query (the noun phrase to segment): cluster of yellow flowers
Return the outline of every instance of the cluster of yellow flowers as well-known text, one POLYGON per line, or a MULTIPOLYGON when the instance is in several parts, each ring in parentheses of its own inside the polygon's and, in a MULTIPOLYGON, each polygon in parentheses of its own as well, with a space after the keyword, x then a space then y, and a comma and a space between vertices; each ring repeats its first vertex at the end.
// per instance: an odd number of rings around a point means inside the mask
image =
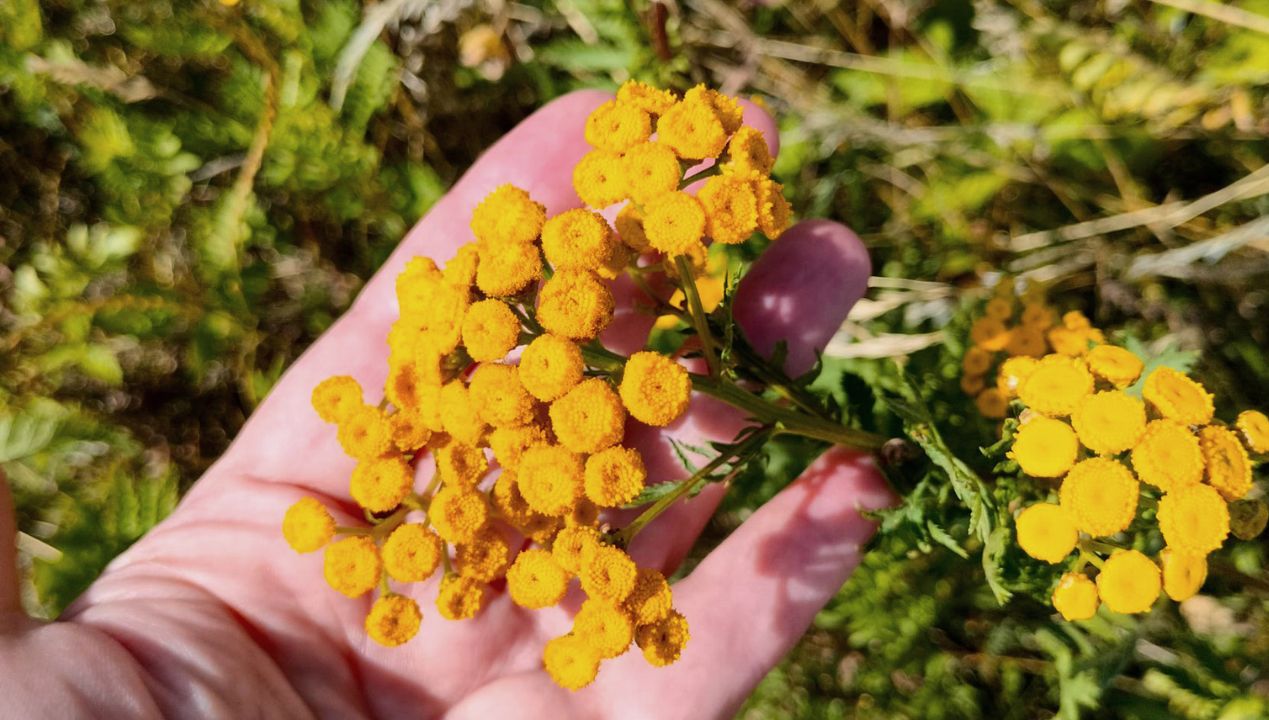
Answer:
POLYGON ((1115 613, 1141 613, 1150 609, 1162 591, 1178 602, 1196 594, 1207 577, 1207 555, 1221 547, 1232 528, 1239 537, 1252 537, 1264 528, 1264 503, 1244 499, 1252 489, 1253 456, 1269 453, 1269 419, 1259 411, 1244 411, 1230 427, 1214 419, 1212 396, 1201 384, 1173 368, 1157 366, 1139 383, 1146 366, 1132 351, 1087 336, 1082 353, 1073 344, 1038 358, 1015 356, 1005 362, 998 387, 1008 403, 1015 399, 1024 407, 1008 454, 1024 473, 1040 482, 1056 481, 1057 502, 1039 502, 1025 508, 1016 516, 1016 537, 1021 548, 1031 557, 1052 564, 1069 563, 1052 596, 1053 605, 1066 620, 1090 619, 1102 602, 1115 613), (1164 546, 1156 561, 1139 550, 1118 545, 1115 538, 1140 519, 1143 532, 1157 524, 1164 546), (1095 581, 1084 572, 1089 564, 1098 569, 1095 581))
POLYGON ((637 566, 600 513, 635 501, 648 476, 639 451, 622 445, 628 416, 650 426, 667 426, 687 409, 693 380, 671 357, 648 351, 621 358, 596 339, 613 318, 614 299, 606 280, 655 266, 638 262, 641 255, 685 256, 701 270, 707 239, 738 243, 760 230, 773 239, 785 228, 789 213, 779 187, 767 177, 772 161, 761 133, 743 126, 737 101, 699 86, 682 97, 631 81, 586 120, 586 138, 595 148, 575 167, 574 186, 588 207, 550 216, 526 191, 505 184, 481 201, 470 222, 474 238, 441 268, 425 256, 411 259, 395 283, 401 314, 388 335, 389 371, 383 404, 367 405, 358 381, 344 375, 325 380, 313 391, 313 406, 323 419, 336 425, 343 450, 358 461, 348 488, 371 526, 341 529, 319 501, 306 497, 287 511, 282 528, 286 540, 300 553, 325 548, 325 577, 334 589, 352 598, 380 591, 364 622, 370 638, 392 647, 416 636, 423 615, 413 598, 391 591, 391 583, 421 583, 443 568, 435 606, 448 619, 474 618, 490 600, 493 584, 523 608, 541 609, 561 602, 575 577, 586 597, 569 633, 545 644, 543 666, 560 686, 575 690, 592 682, 602 660, 617 657, 635 643, 653 666, 675 662, 688 639, 687 620, 673 608, 671 587, 659 570, 637 566), (415 470, 419 462, 434 462, 435 477, 425 490, 415 492, 415 470), (613 228, 595 209, 626 201, 613 228), (706 158, 716 163, 688 179, 683 174, 706 158), (688 182, 709 176, 697 196, 684 192, 688 182))
POLYGON ((986 305, 984 315, 973 323, 970 332, 971 345, 962 358, 961 389, 974 398, 977 410, 985 417, 996 419, 1005 418, 1010 398, 1017 393, 1020 376, 1033 366, 1037 358, 1053 353, 1076 357, 1084 356, 1090 347, 1104 342, 1103 334, 1079 311, 1067 312, 1059 319, 1055 310, 1046 304, 1038 288, 1030 288, 1020 299, 1015 295, 1011 283, 1001 283, 986 305))

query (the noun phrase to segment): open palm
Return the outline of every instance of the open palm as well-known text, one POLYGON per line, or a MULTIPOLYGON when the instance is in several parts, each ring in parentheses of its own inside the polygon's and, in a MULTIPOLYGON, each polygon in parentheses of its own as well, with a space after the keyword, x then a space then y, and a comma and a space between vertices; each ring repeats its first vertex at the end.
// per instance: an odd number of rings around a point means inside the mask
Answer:
MULTIPOLYGON (((505 136, 415 228, 347 314, 290 369, 220 461, 199 481, 170 517, 115 562, 57 623, 25 619, 17 601, 11 502, 0 482, 0 713, 17 717, 313 716, 700 718, 728 716, 790 647, 858 563, 858 550, 874 529, 857 511, 882 506, 891 499, 868 459, 834 449, 819 459, 799 480, 758 511, 674 589, 676 607, 688 618, 693 636, 678 664, 654 669, 635 651, 604 665, 596 682, 575 694, 555 686, 540 666, 542 645, 568 630, 577 603, 529 612, 499 593, 473 621, 447 622, 432 608, 436 581, 409 586, 425 613, 420 635, 399 649, 384 649, 367 640, 362 624, 371 599, 349 600, 324 586, 320 554, 297 556, 284 544, 278 526, 287 507, 304 495, 318 495, 342 524, 358 524, 346 488, 353 465, 308 403, 312 387, 331 374, 352 374, 367 388, 381 387, 386 373, 386 333, 397 312, 392 281, 407 259, 420 253, 445 260, 470 236, 467 221, 475 204, 494 187, 508 181, 526 189, 553 214, 578 205, 569 171, 586 150, 582 130, 587 113, 609 96, 580 91, 548 105, 505 136)), ((787 339, 791 371, 805 370, 863 291, 870 266, 856 237, 843 226, 820 222, 796 225, 755 265, 741 286, 735 313, 749 340, 761 350, 787 339)), ((667 438, 693 443, 733 437, 746 420, 736 411, 699 396, 685 417, 664 431, 630 422, 626 440, 643 451, 652 481, 682 478, 667 438)), ((694 499, 671 508, 633 543, 635 560, 669 573, 681 562, 725 491, 712 485, 694 499)), ((642 348, 653 319, 636 308, 638 293, 619 281, 617 317, 601 340, 624 354, 642 348)), ((774 139, 774 124, 763 112, 748 106, 745 120, 774 139)))

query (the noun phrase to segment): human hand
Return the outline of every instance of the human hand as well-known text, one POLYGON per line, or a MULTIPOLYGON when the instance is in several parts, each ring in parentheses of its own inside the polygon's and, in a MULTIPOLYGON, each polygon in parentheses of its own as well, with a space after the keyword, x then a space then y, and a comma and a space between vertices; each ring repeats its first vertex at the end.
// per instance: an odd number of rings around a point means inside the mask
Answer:
MULTIPOLYGON (((436 581, 410 586, 425 615, 420 635, 401 648, 384 649, 366 639, 362 624, 371 599, 349 600, 326 589, 319 555, 294 556, 278 531, 284 511, 301 496, 319 496, 343 525, 353 523, 346 481, 354 465, 308 405, 312 387, 331 374, 352 374, 367 388, 382 387, 386 371, 384 338, 397 313, 392 281, 408 259, 418 253, 446 259, 468 238, 471 209, 493 188, 508 181, 526 189, 553 214, 578 205, 569 171, 588 148, 581 132, 587 114, 609 96, 580 91, 547 105, 497 143, 414 229, 344 317, 295 363, 242 430, 225 456, 197 483, 172 516, 120 557, 57 623, 40 623, 22 616, 17 597, 11 500, 0 491, 0 706, 20 717, 258 716, 372 716, 684 718, 728 717, 797 639, 858 563, 858 551, 874 529, 857 511, 885 506, 891 497, 868 458, 836 449, 824 454, 802 477, 761 508, 674 588, 675 605, 689 620, 693 637, 679 662, 667 668, 650 668, 636 652, 607 663, 593 685, 575 693, 558 688, 541 668, 541 647, 571 624, 564 607, 529 612, 499 594, 474 621, 447 622, 430 610, 436 581)), ((864 289, 870 266, 858 238, 841 225, 808 221, 789 229, 752 268, 739 288, 734 315, 751 343, 764 352, 786 339, 791 374, 807 369, 864 289)), ((642 451, 651 478, 670 480, 686 475, 670 448, 669 437, 689 444, 731 439, 746 421, 736 410, 696 396, 687 415, 664 431, 631 422, 626 441, 642 451)), ((716 484, 668 511, 630 549, 637 562, 669 573, 683 560, 726 489, 716 484)), ((617 317, 600 340, 611 349, 628 354, 642 347, 654 318, 636 309, 638 290, 619 280, 617 317)), ((775 138, 772 119, 750 105, 745 121, 775 138)))

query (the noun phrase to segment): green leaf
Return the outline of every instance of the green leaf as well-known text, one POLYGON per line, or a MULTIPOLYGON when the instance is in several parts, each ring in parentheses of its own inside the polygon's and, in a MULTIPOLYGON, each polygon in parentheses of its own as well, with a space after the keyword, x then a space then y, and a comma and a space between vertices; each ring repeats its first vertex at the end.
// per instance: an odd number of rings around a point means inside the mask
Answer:
POLYGON ((47 446, 56 433, 59 423, 57 419, 39 415, 22 413, 14 415, 0 416, 0 462, 12 462, 33 455, 47 446))
POLYGON ((1125 348, 1144 361, 1144 366, 1138 381, 1124 391, 1131 395, 1141 397, 1145 381, 1154 370, 1165 367, 1187 374, 1193 369, 1201 355, 1199 351, 1178 349, 1171 343, 1161 349, 1153 350, 1136 338, 1129 336, 1125 342, 1125 348))
POLYGON ((123 370, 114 352, 109 348, 103 345, 93 344, 84 347, 79 363, 80 367, 87 375, 113 386, 121 385, 124 377, 123 370))

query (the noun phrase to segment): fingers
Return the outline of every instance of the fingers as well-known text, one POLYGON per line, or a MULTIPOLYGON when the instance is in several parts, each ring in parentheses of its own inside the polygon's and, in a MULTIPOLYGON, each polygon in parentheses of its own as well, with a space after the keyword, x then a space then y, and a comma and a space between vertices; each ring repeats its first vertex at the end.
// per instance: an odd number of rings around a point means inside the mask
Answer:
POLYGON ((16 619, 22 617, 22 609, 20 600, 16 540, 17 532, 14 502, 4 473, 0 469, 0 632, 8 629, 16 619))
MULTIPOLYGON (((860 561, 860 551, 876 527, 859 512, 886 507, 895 500, 869 457, 834 448, 817 460, 799 479, 759 509, 674 589, 676 605, 688 620, 692 638, 672 672, 656 676, 659 695, 648 701, 662 703, 667 696, 693 699, 676 717, 730 716, 757 682, 775 665, 800 638, 819 610, 836 593, 860 561)), ((636 674, 646 671, 629 667, 636 674)))

